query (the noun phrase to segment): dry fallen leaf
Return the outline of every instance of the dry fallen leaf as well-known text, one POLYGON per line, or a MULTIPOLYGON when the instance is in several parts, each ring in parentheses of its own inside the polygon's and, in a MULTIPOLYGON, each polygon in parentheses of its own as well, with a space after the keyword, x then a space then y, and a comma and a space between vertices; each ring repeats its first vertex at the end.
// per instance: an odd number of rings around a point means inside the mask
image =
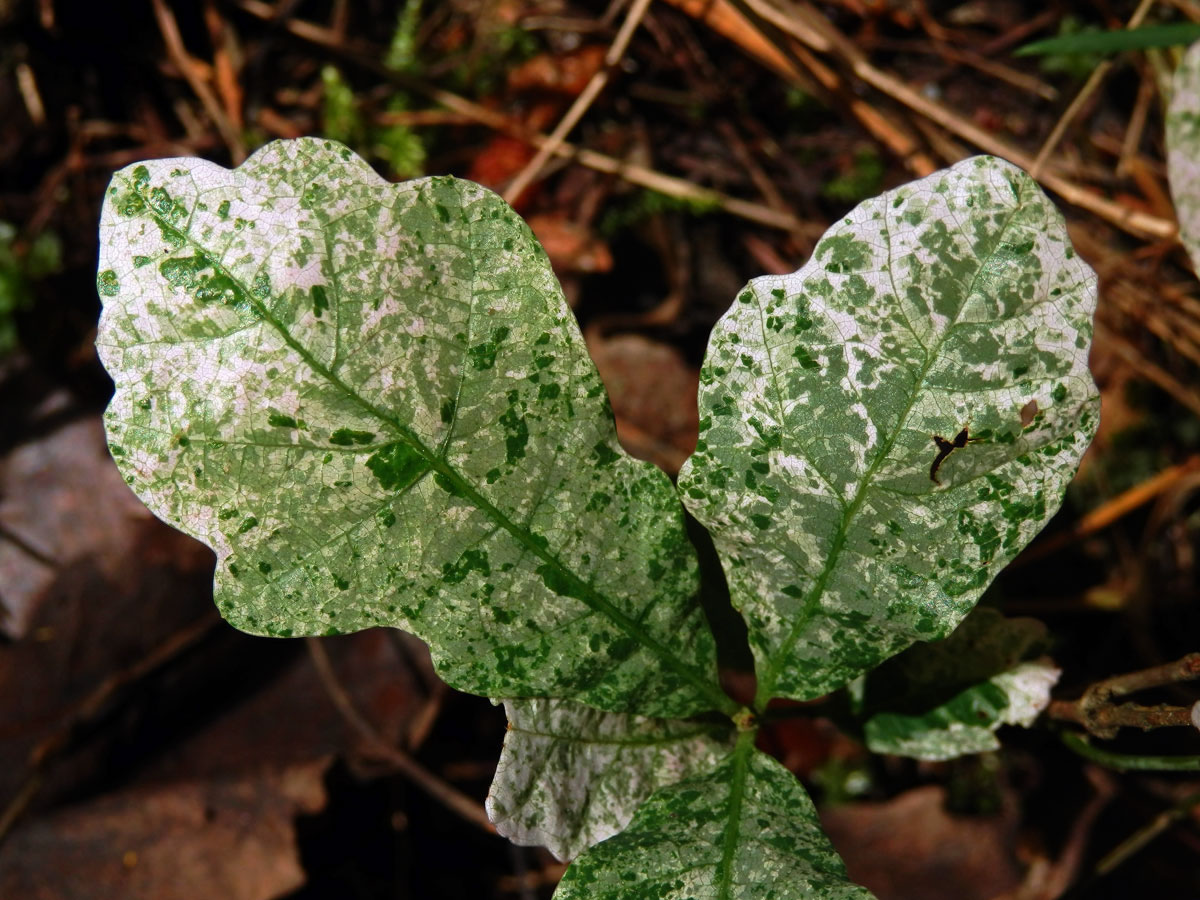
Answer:
MULTIPOLYGON (((56 577, 59 569, 85 558, 92 559, 105 578, 116 581, 129 572, 128 556, 142 529, 153 517, 123 481, 107 450, 101 421, 98 416, 71 422, 41 440, 20 445, 4 460, 0 472, 0 574, 0 600, 6 613, 0 620, 0 630, 16 640, 25 634, 36 612, 36 601, 56 577)), ((54 395, 49 402, 66 402, 62 395, 54 395)))
POLYGON ((698 372, 688 365, 682 354, 675 348, 635 334, 625 334, 604 338, 593 335, 588 348, 611 398, 619 440, 632 455, 653 461, 669 473, 675 473, 695 448, 698 430, 697 394, 699 382, 698 372))
POLYGON ((526 61, 509 72, 507 80, 509 89, 515 91, 540 91, 558 93, 573 97, 581 93, 595 73, 602 67, 608 48, 604 45, 588 45, 564 54, 540 54, 526 61))
POLYGON ((916 788, 883 803, 859 803, 822 810, 822 824, 845 862, 851 880, 868 888, 881 900, 988 900, 1021 884, 1021 873, 1012 848, 1014 824, 1005 816, 957 816, 945 810, 945 788, 932 785, 916 788))
POLYGON ((231 778, 220 778, 130 789, 74 807, 68 807, 17 829, 0 849, 0 897, 28 900, 195 900, 199 897, 218 897, 224 900, 272 900, 305 884, 297 848, 294 821, 298 814, 314 814, 323 808, 326 799, 322 779, 329 760, 319 761, 231 778))
POLYGON ((611 271, 613 260, 607 244, 585 225, 570 220, 563 214, 536 214, 529 217, 527 222, 549 257, 556 273, 560 276, 571 273, 594 273, 611 271))

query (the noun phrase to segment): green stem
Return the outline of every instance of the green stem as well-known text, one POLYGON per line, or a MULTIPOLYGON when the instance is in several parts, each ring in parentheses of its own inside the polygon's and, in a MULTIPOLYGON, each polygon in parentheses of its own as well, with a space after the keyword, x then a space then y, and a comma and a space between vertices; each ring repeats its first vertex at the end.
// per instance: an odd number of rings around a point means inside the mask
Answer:
POLYGON ((1100 765, 1122 771, 1200 771, 1200 756, 1189 756, 1175 755, 1171 756, 1124 754, 1106 750, 1092 746, 1084 736, 1064 730, 1059 736, 1064 745, 1077 754, 1100 765))

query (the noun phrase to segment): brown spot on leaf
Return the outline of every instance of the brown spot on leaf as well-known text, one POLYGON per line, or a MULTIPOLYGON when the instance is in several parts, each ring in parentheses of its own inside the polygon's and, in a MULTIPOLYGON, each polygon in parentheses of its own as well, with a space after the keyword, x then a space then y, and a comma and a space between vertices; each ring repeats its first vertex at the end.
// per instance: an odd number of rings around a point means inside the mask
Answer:
POLYGON ((1020 409, 1020 419, 1022 428, 1028 427, 1038 414, 1039 408, 1036 399, 1031 399, 1020 409))

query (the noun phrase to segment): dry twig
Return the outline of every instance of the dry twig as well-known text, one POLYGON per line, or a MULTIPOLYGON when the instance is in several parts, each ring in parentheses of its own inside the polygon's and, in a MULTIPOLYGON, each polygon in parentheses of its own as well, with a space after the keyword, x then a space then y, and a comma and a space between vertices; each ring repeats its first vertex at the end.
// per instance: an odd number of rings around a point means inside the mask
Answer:
POLYGON ((210 87, 197 72, 197 62, 188 54, 173 13, 163 0, 152 0, 154 11, 169 57, 185 79, 213 121, 228 149, 234 165, 238 165, 246 158, 246 152, 241 137, 210 87))
POLYGON ((68 713, 53 732, 34 746, 29 755, 27 772, 16 795, 0 814, 0 842, 5 837, 24 813, 43 785, 46 772, 52 762, 69 748, 73 739, 83 726, 96 720, 103 714, 120 690, 147 677, 200 641, 221 621, 215 614, 209 614, 171 635, 132 666, 109 675, 68 713))
POLYGON ((1056 859, 1052 861, 1046 857, 1035 858, 1029 867, 1021 884, 1016 890, 997 896, 992 900, 1058 900, 1076 879, 1085 856, 1089 840, 1097 818, 1118 792, 1110 774, 1098 767, 1088 766, 1084 773, 1094 792, 1086 805, 1075 817, 1066 840, 1056 859))
MULTIPOLYGON (((757 203, 740 199, 655 170, 593 151, 579 148, 565 141, 554 151, 554 155, 569 159, 594 170, 618 176, 633 184, 690 202, 717 207, 728 213, 766 226, 796 233, 802 236, 824 233, 825 225, 803 221, 794 216, 757 203)), ((527 129, 503 114, 421 80, 390 71, 378 64, 379 52, 369 46, 341 42, 328 30, 311 23, 288 19, 285 27, 296 36, 332 50, 413 92, 418 93, 475 122, 540 147, 549 141, 549 136, 527 129)), ((268 19, 273 8, 261 0, 238 0, 240 7, 255 16, 268 19)))
POLYGON ((504 194, 504 199, 511 204, 520 196, 541 171, 547 162, 562 145, 567 136, 607 84, 610 73, 623 56, 634 31, 640 23, 650 5, 650 0, 634 0, 633 5, 605 56, 603 64, 592 76, 588 83, 535 155, 513 179, 504 194))
POLYGON ((1141 850, 1176 823, 1188 817, 1196 806, 1200 804, 1200 793, 1193 793, 1158 815, 1147 824, 1138 829, 1096 863, 1095 872, 1097 878, 1105 876, 1141 850))
POLYGON ((1191 388, 1182 384, 1172 375, 1160 366, 1150 361, 1128 341, 1098 321, 1095 331, 1107 344, 1141 376, 1169 394, 1181 405, 1191 410, 1196 416, 1200 417, 1200 396, 1191 388))
POLYGON ((1157 83, 1152 74, 1147 71, 1147 67, 1143 67, 1143 73, 1134 107, 1122 139, 1116 170, 1118 177, 1125 177, 1132 173, 1144 132, 1148 115, 1153 105, 1153 101, 1157 93, 1157 83))
MULTIPOLYGON (((1039 178, 1047 160, 1057 147, 1067 129, 1077 116, 1087 102, 1098 89, 1113 67, 1114 63, 1113 59, 1106 59, 1097 66, 1056 124, 1038 152, 1029 171, 1032 177, 1039 178)), ((1130 18, 1126 27, 1130 29, 1138 27, 1145 18, 1155 0, 1143 0, 1130 18)))
MULTIPOLYGON (((815 51, 835 54, 851 72, 866 83, 929 119, 958 137, 984 151, 1006 159, 1027 170, 1032 169, 1033 159, 1024 152, 872 65, 855 45, 842 35, 805 1, 795 6, 790 15, 780 15, 778 20, 782 28, 815 51)), ((1173 240, 1178 230, 1175 222, 1130 208, 1104 198, 1052 170, 1044 171, 1039 180, 1069 203, 1086 210, 1137 236, 1173 240)))
POLYGON ((1024 565, 1052 554, 1063 547, 1105 528, 1165 493, 1174 489, 1191 476, 1200 471, 1200 456, 1192 456, 1183 463, 1169 467, 1150 478, 1109 499, 1080 518, 1072 529, 1055 535, 1032 546, 1015 561, 1014 565, 1024 565))
POLYGON ((462 818, 490 834, 495 834, 495 829, 482 806, 428 770, 408 754, 387 742, 359 712, 338 679, 323 645, 318 638, 307 638, 307 647, 321 682, 338 712, 364 742, 364 752, 368 755, 388 763, 411 780, 415 785, 462 818))
MULTIPOLYGON (((738 45, 746 52, 793 83, 812 93, 814 81, 823 96, 832 96, 833 102, 842 103, 867 131, 879 141, 914 174, 921 178, 939 168, 922 149, 914 137, 870 104, 847 89, 843 79, 809 52, 806 46, 794 42, 786 53, 773 43, 743 15, 730 0, 667 0, 673 5, 738 45)), ((780 25, 788 19, 761 0, 748 0, 745 5, 770 25, 791 33, 780 25)), ((818 36, 809 34, 813 40, 823 45, 818 36)))
POLYGON ((236 48, 234 42, 233 33, 219 13, 212 0, 206 0, 203 11, 205 22, 214 50, 213 75, 216 88, 231 126, 239 132, 244 125, 242 116, 243 94, 238 79, 234 60, 236 48))
POLYGON ((1102 739, 1113 739, 1121 727, 1133 727, 1149 730, 1162 727, 1178 727, 1193 726, 1193 707, 1178 707, 1166 705, 1148 706, 1112 702, 1119 698, 1148 689, 1200 678, 1200 651, 1170 663, 1103 680, 1090 686, 1078 700, 1053 700, 1047 710, 1047 715, 1054 719, 1073 722, 1084 726, 1088 732, 1102 739))

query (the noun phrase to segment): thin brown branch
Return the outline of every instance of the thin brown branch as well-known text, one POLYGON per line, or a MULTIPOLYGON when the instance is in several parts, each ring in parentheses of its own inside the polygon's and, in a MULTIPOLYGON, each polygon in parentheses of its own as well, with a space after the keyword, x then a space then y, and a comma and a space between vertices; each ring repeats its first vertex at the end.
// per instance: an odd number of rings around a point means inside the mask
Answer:
POLYGON ((238 77, 235 65, 236 47, 232 31, 220 14, 212 0, 206 0, 203 11, 205 22, 214 51, 213 72, 215 86, 230 124, 236 132, 240 132, 244 125, 242 109, 243 93, 238 77))
MULTIPOLYGON (((718 191, 696 185, 684 179, 664 174, 652 169, 563 142, 555 151, 555 155, 572 160, 594 170, 620 177, 629 182, 676 198, 702 205, 711 205, 731 214, 771 227, 802 234, 824 231, 824 226, 807 223, 788 213, 772 209, 762 204, 733 197, 718 191)), ((422 92, 451 109, 470 115, 478 122, 540 147, 549 140, 546 136, 523 128, 502 115, 449 92, 420 83, 405 81, 410 88, 422 92)))
POLYGON ((365 754, 389 764, 410 779, 415 785, 465 820, 494 835, 495 829, 482 806, 424 767, 408 754, 387 742, 359 712, 338 679, 323 645, 318 638, 307 638, 307 645, 310 655, 323 686, 338 712, 361 738, 365 754))
POLYGON ((1096 326, 1096 333, 1125 361, 1141 376, 1169 394, 1179 403, 1200 417, 1200 398, 1193 389, 1184 385, 1166 370, 1149 360, 1128 341, 1110 329, 1098 322, 1096 326))
MULTIPOLYGON (((809 46, 828 49, 828 45, 814 32, 805 29, 806 42, 793 41, 786 52, 774 43, 736 7, 741 4, 727 0, 667 0, 671 4, 736 44, 761 63, 810 93, 817 87, 830 105, 843 105, 865 130, 882 144, 914 174, 920 177, 930 174, 938 168, 913 135, 854 93, 839 75, 809 52, 809 46)), ((790 20, 761 0, 749 0, 743 4, 764 23, 794 38, 793 29, 803 29, 803 25, 790 20), (780 27, 785 21, 790 27, 780 27)))
POLYGON ((511 204, 519 197, 538 175, 548 161, 562 145, 566 137, 579 121, 607 84, 610 74, 623 57, 634 32, 644 16, 652 0, 634 0, 633 5, 604 58, 604 63, 594 74, 535 155, 512 180, 504 194, 504 199, 511 204))
MULTIPOLYGON (((1066 131, 1087 102, 1099 88, 1113 67, 1113 61, 1107 58, 1094 69, 1083 86, 1060 118, 1035 157, 1030 173, 1033 178, 1038 179, 1047 161, 1058 145, 1066 131)), ((1155 0, 1142 0, 1126 25, 1128 29, 1136 28, 1145 18, 1155 0)))
POLYGON ((1083 537, 1107 527, 1119 519, 1174 488, 1188 477, 1200 469, 1200 456, 1193 456, 1182 463, 1170 467, 1110 499, 1080 518, 1073 531, 1075 537, 1083 537))
POLYGON ((1200 679, 1200 651, 1187 655, 1173 662, 1111 678, 1099 684, 1099 689, 1107 691, 1109 697, 1121 697, 1144 690, 1192 680, 1200 679))
POLYGON ((745 171, 770 209, 786 210, 787 205, 779 191, 761 166, 732 123, 722 120, 716 123, 717 130, 732 152, 738 163, 745 171))
POLYGON ((46 121, 46 112, 32 67, 27 62, 19 62, 14 69, 15 80, 31 122, 37 127, 43 126, 46 121))
POLYGON ((915 137, 888 119, 874 106, 856 95, 839 75, 814 56, 807 48, 797 43, 792 43, 791 52, 817 80, 843 103, 866 130, 877 139, 916 176, 923 177, 936 171, 938 166, 921 147, 915 137))
POLYGON ((1037 78, 1011 68, 973 52, 948 45, 942 45, 937 49, 941 55, 952 62, 973 68, 982 73, 1009 84, 1024 94, 1039 96, 1043 99, 1052 102, 1058 99, 1058 92, 1056 88, 1037 78))
MULTIPOLYGON (((760 224, 805 236, 824 233, 825 226, 803 221, 787 213, 770 209, 762 204, 740 199, 640 165, 581 148, 564 141, 554 152, 556 156, 566 158, 592 169, 619 177, 631 183, 678 199, 719 208, 728 213, 760 224)), ((548 136, 525 128, 504 115, 453 93, 408 76, 390 71, 378 64, 379 53, 367 45, 340 42, 328 30, 310 23, 289 19, 284 26, 296 36, 334 51, 407 89, 420 94, 480 124, 540 147, 549 140, 548 136)), ((269 19, 273 8, 260 0, 237 0, 240 8, 260 18, 269 19)))
POLYGON ((408 724, 405 735, 405 742, 407 750, 411 753, 415 752, 422 746, 432 730, 433 726, 441 712, 448 690, 443 682, 439 680, 434 686, 426 701, 408 724))
POLYGON ((427 109, 425 110, 408 110, 380 112, 372 117, 373 124, 380 126, 395 126, 418 127, 473 124, 475 120, 471 117, 451 110, 441 109, 427 109))
POLYGON ((1200 679, 1200 652, 1189 654, 1173 662, 1103 680, 1091 685, 1078 700, 1054 700, 1046 712, 1052 718, 1079 724, 1096 737, 1109 740, 1123 727, 1133 727, 1148 730, 1164 727, 1193 727, 1193 707, 1179 707, 1166 705, 1148 706, 1113 703, 1115 699, 1148 689, 1200 679))
POLYGON ((1054 700, 1048 708, 1046 713, 1053 719, 1073 722, 1083 726, 1093 735, 1103 738, 1112 738, 1121 727, 1149 730, 1165 727, 1185 727, 1191 725, 1191 708, 1165 705, 1147 706, 1133 704, 1101 705, 1094 708, 1083 708, 1082 701, 1054 700))
POLYGON ((1135 104, 1122 139, 1116 171, 1119 177, 1128 176, 1132 171, 1144 133, 1148 116, 1158 91, 1156 79, 1146 66, 1143 66, 1141 79, 1135 104))
POLYGON ((1057 24, 1061 16, 1061 12, 1052 5, 1035 16, 1019 23, 1002 34, 978 47, 978 52, 986 58, 1004 54, 1014 47, 1027 41, 1030 36, 1057 24))
POLYGON ((21 817, 41 788, 48 766, 70 747, 72 740, 83 726, 98 719, 120 690, 145 678, 201 640, 221 621, 215 614, 209 614, 171 635, 134 664, 105 678, 64 717, 56 729, 32 748, 28 758, 28 769, 16 794, 0 814, 0 842, 21 817))
POLYGON ((1097 878, 1108 874, 1145 847, 1177 822, 1188 817, 1196 806, 1200 804, 1200 793, 1195 793, 1186 797, 1171 808, 1162 812, 1147 824, 1138 829, 1096 863, 1095 871, 1097 878))
POLYGON ((1105 298, 1195 365, 1200 366, 1200 323, 1194 318, 1163 304, 1154 289, 1127 277, 1120 277, 1109 281, 1105 298))
MULTIPOLYGON (((827 47, 861 80, 929 119, 961 139, 988 153, 1004 158, 1027 171, 1032 168, 1033 160, 1027 153, 992 134, 890 75, 874 67, 858 49, 807 3, 801 3, 783 21, 796 20, 789 33, 818 52, 827 47), (814 33, 820 36, 815 41, 811 37, 814 33)), ((1173 240, 1178 230, 1175 222, 1136 210, 1106 199, 1052 170, 1046 170, 1039 179, 1043 185, 1059 194, 1066 202, 1088 211, 1137 236, 1173 240)))
POLYGON ((1056 900, 1064 894, 1076 879, 1085 857, 1095 823, 1101 813, 1117 794, 1117 788, 1113 778, 1101 767, 1089 766, 1083 771, 1094 791, 1086 805, 1075 817, 1058 857, 1052 861, 1044 857, 1034 859, 1027 871, 1022 884, 1014 890, 996 896, 991 900, 1056 900))
POLYGON ((818 93, 819 87, 780 48, 773 43, 758 29, 752 26, 747 18, 728 0, 667 0, 668 3, 734 43, 752 58, 809 93, 818 93))
POLYGON ((221 135, 235 165, 239 164, 246 158, 246 151, 240 135, 227 115, 213 91, 196 70, 196 63, 187 52, 174 15, 163 0, 152 0, 155 16, 169 56, 203 106, 221 135))
POLYGON ((1018 564, 1024 565, 1049 555, 1068 545, 1105 528, 1160 496, 1174 489, 1191 476, 1200 470, 1200 456, 1193 456, 1181 463, 1167 468, 1148 479, 1107 500, 1080 518, 1071 530, 1052 536, 1033 545, 1017 559, 1018 564))

